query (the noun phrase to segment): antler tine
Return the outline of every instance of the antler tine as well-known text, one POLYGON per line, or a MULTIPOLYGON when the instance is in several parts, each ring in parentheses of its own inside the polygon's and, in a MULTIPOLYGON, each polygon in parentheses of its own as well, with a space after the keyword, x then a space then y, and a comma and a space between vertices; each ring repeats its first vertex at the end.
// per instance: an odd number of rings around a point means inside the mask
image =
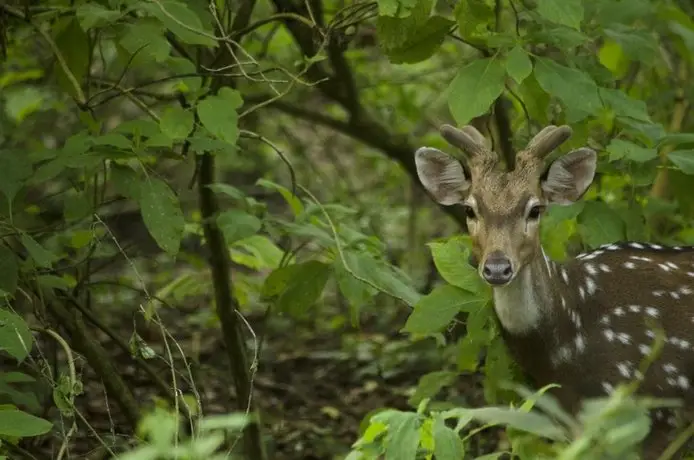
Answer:
POLYGON ((495 154, 489 150, 486 139, 477 129, 472 126, 468 125, 460 129, 445 123, 440 129, 441 134, 448 143, 462 150, 471 159, 475 157, 482 157, 495 158, 495 154))
POLYGON ((528 157, 534 157, 542 159, 553 151, 564 142, 572 135, 572 129, 568 126, 564 125, 559 127, 552 125, 550 125, 541 130, 528 144, 523 154, 528 157))

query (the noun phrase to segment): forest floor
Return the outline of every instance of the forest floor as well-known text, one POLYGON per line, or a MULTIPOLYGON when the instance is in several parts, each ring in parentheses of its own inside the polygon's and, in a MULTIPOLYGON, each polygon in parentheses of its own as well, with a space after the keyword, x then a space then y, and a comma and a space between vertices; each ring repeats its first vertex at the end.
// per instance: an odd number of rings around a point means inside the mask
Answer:
MULTIPOLYGON (((406 311, 389 319, 368 318, 363 322, 372 326, 358 329, 345 325, 330 330, 312 323, 280 318, 273 318, 271 329, 263 330, 263 315, 249 315, 248 322, 262 342, 254 382, 254 400, 261 412, 270 460, 330 460, 344 457, 358 438, 360 427, 368 413, 383 408, 414 410, 408 402, 423 374, 441 369, 441 355, 431 340, 413 343, 398 333, 406 318, 406 311)), ((157 354, 147 362, 170 384, 172 379, 172 368, 162 336, 166 335, 173 359, 178 388, 185 394, 197 392, 205 415, 236 412, 237 406, 225 351, 218 328, 184 320, 181 311, 161 311, 161 327, 153 323, 137 325, 137 333, 157 354), (181 349, 187 358, 181 360, 181 349)), ((125 434, 128 430, 117 404, 106 396, 102 382, 81 359, 76 363, 84 385, 84 393, 77 398, 76 406, 92 428, 78 422, 79 429, 71 436, 67 458, 87 458, 91 460, 110 458, 104 444, 117 453, 132 442, 125 434)), ((94 331, 144 410, 154 402, 155 390, 146 374, 137 366, 129 353, 118 347, 104 334, 94 331)), ((462 376, 452 387, 444 389, 436 399, 468 406, 484 405, 480 375, 462 376)), ((64 439, 61 435, 25 446, 29 452, 43 452, 35 458, 54 458, 64 439)), ((475 436, 480 445, 468 446, 468 453, 474 456, 494 451, 498 438, 491 436, 475 436)), ((133 331, 133 319, 109 315, 111 327, 126 339, 133 331)), ((67 433, 71 423, 54 412, 45 415, 57 422, 59 432, 67 433)), ((50 343, 46 342, 38 347, 45 352, 50 343)), ((255 341, 249 340, 251 355, 255 341)))

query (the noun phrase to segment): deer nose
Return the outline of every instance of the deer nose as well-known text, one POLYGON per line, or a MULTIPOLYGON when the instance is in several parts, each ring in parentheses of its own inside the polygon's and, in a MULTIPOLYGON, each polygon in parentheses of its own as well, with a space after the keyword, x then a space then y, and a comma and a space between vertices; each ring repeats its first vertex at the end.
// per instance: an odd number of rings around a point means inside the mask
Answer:
POLYGON ((504 254, 499 251, 495 251, 488 256, 484 264, 482 272, 484 278, 489 284, 496 285, 502 285, 507 283, 511 280, 513 273, 511 262, 504 254))

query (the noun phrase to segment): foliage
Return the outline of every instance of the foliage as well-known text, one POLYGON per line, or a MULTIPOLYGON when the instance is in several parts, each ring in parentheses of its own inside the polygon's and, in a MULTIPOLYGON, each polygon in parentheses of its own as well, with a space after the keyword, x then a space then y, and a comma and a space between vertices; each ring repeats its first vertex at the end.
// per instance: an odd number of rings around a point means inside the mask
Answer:
POLYGON ((694 39, 691 5, 685 2, 645 0, 434 1, 430 0, 224 2, 195 0, 95 0, 31 2, 0 3, 0 47, 5 55, 0 72, 1 241, 0 248, 0 351, 17 367, 0 375, 0 454, 21 452, 25 439, 63 430, 59 456, 63 456, 81 419, 75 416, 85 389, 75 361, 94 372, 125 420, 129 434, 146 440, 124 458, 213 458, 226 448, 227 431, 241 432, 247 456, 261 460, 267 455, 257 421, 244 413, 258 413, 252 390, 262 344, 245 318, 260 311, 265 325, 281 324, 289 331, 309 323, 333 333, 344 323, 359 329, 367 316, 381 328, 406 307, 409 316, 396 327, 409 346, 432 346, 444 364, 421 375, 404 408, 387 408, 366 416, 348 459, 458 459, 471 452, 471 440, 489 427, 504 426, 509 444, 480 458, 498 458, 505 450, 521 458, 629 458, 650 429, 645 408, 665 403, 635 398, 626 384, 609 399, 588 402, 575 419, 564 413, 544 390, 534 394, 514 384, 523 380, 507 353, 494 320, 490 290, 468 264, 469 242, 464 236, 443 237, 462 223, 440 219, 418 192, 402 193, 414 180, 412 152, 421 144, 441 144, 428 125, 451 116, 456 124, 495 125, 491 132, 508 159, 541 125, 567 123, 575 129, 569 147, 589 144, 599 152, 599 176, 582 204, 549 210, 542 227, 543 244, 550 256, 561 260, 576 251, 623 239, 692 243, 694 215, 690 176, 694 174, 694 131, 687 117, 694 39), (157 350, 132 327, 113 332, 106 320, 121 314, 159 328, 166 344, 169 337, 161 318, 173 304, 186 315, 186 324, 206 323, 222 338, 239 413, 220 418, 205 415, 192 380, 181 390, 171 349, 157 350), (107 346, 127 349, 131 360, 158 387, 158 403, 142 405, 93 331, 108 336, 107 346), (482 373, 485 407, 471 408, 435 399, 465 375, 482 373), (156 255, 137 252, 124 243, 140 222, 156 255), (164 380, 149 364, 160 359, 171 368, 171 381, 164 380), (58 350, 51 366, 38 345, 39 337, 58 350), (33 382, 50 387, 49 410, 41 403, 33 382), (452 338, 451 328, 464 321, 465 335, 452 338), (184 421, 193 428, 191 436, 179 436, 184 421), (135 291, 138 296, 118 303, 123 291, 135 291), (118 219, 137 217, 119 232, 118 219), (188 316, 187 304, 205 305, 188 316), (422 268, 431 257, 433 270, 422 268))

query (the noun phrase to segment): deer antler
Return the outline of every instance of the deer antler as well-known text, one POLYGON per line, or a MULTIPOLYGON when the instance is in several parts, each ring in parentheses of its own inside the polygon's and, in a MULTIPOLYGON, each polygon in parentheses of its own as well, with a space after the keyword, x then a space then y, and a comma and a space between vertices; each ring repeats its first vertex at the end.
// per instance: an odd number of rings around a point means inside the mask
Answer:
POLYGON ((552 125, 546 127, 536 134, 523 151, 518 153, 518 158, 530 159, 534 158, 543 159, 569 138, 572 134, 572 129, 565 125, 559 127, 552 125))
POLYGON ((494 163, 498 161, 498 156, 488 148, 486 139, 477 129, 472 126, 468 125, 460 129, 445 123, 440 129, 442 137, 451 145, 458 148, 464 152, 468 160, 472 162, 489 163, 494 163))

